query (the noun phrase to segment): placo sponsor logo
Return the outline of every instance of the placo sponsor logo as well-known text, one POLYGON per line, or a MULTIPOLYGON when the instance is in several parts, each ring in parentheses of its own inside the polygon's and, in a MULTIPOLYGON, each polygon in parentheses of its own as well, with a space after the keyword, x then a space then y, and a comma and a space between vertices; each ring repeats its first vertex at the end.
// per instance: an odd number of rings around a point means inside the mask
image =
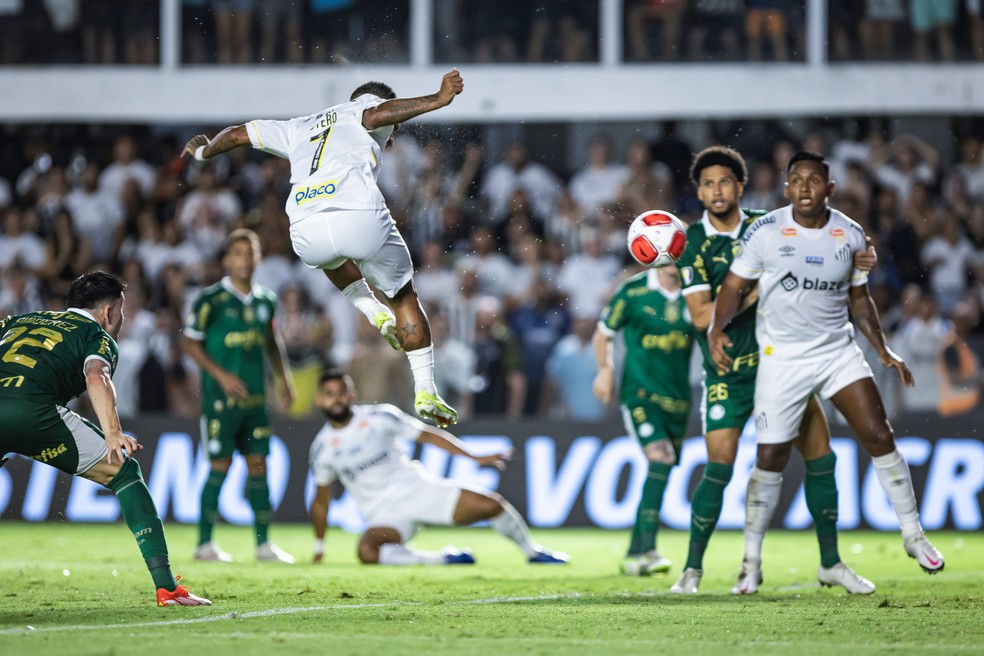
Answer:
POLYGON ((299 206, 315 200, 320 199, 334 195, 337 190, 337 181, 332 180, 324 183, 309 186, 297 189, 294 194, 295 203, 299 206))

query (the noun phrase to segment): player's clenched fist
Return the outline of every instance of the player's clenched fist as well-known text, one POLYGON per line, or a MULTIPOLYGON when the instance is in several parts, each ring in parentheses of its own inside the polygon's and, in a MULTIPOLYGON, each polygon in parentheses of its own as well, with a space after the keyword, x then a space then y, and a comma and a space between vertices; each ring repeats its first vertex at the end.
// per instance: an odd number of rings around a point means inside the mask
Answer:
POLYGON ((454 97, 462 92, 463 88, 463 79, 457 69, 453 69, 443 76, 440 90, 438 95, 444 105, 450 104, 454 97))
POLYGON ((207 145, 209 142, 208 136, 201 134, 195 136, 187 142, 182 152, 182 155, 186 154, 194 156, 195 152, 198 147, 207 145))

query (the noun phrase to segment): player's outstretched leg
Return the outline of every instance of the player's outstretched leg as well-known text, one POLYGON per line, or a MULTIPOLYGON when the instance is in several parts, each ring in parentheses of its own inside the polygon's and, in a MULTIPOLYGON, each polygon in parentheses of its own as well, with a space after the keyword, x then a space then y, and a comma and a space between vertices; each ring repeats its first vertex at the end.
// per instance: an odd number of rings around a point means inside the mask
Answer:
POLYGON ((658 530, 658 518, 669 474, 673 465, 659 462, 650 462, 648 474, 644 484, 627 554, 622 563, 621 570, 623 574, 634 576, 646 576, 656 573, 668 572, 672 563, 656 551, 656 538, 658 530))
POLYGON ((723 501, 724 491, 733 474, 733 465, 716 462, 708 462, 703 475, 695 491, 692 503, 690 542, 687 561, 681 577, 671 588, 671 592, 682 593, 696 593, 702 576, 702 564, 703 556, 720 515, 723 501))
POLYGON ((518 511, 507 501, 499 495, 494 493, 485 494, 471 490, 462 489, 460 496, 452 517, 454 524, 465 525, 489 519, 493 529, 519 546, 531 564, 566 564, 569 560, 569 555, 563 552, 549 550, 534 542, 530 534, 528 526, 518 511))
POLYGON ((756 593, 763 580, 762 571, 762 545, 765 534, 771 522, 780 499, 782 478, 781 473, 762 469, 756 466, 751 471, 746 493, 746 513, 744 529, 745 549, 741 569, 731 592, 739 595, 756 593))
POLYGON ((397 529, 389 526, 372 526, 363 534, 358 545, 358 558, 364 564, 376 564, 394 566, 423 565, 451 565, 474 564, 475 560, 470 551, 449 546, 438 552, 417 551, 408 549, 403 542, 403 538, 397 529))
POLYGON ((163 526, 152 497, 143 479, 139 464, 129 457, 110 478, 109 472, 116 466, 104 461, 82 475, 104 485, 113 492, 118 499, 123 517, 129 529, 135 538, 155 584, 158 605, 212 605, 209 600, 191 594, 184 586, 180 586, 171 571, 163 526), (165 600, 162 604, 162 594, 165 600))
POLYGON ((396 317, 397 335, 401 348, 406 352, 411 368, 414 380, 415 398, 414 405, 415 411, 420 417, 443 427, 456 423, 458 419, 458 412, 440 397, 434 382, 434 358, 429 321, 420 303, 411 280, 388 301, 396 317))
POLYGON ((323 269, 329 279, 342 293, 380 332, 393 349, 400 350, 400 345, 396 335, 396 320, 390 308, 376 297, 356 264, 351 260, 346 260, 343 264, 335 269, 323 269))
POLYGON ((926 537, 920 519, 909 467, 896 445, 893 431, 888 421, 880 395, 872 378, 864 378, 847 386, 832 397, 833 402, 857 434, 872 457, 872 462, 880 483, 889 498, 898 517, 906 553, 917 561, 921 568, 932 575, 943 570, 945 563, 943 556, 926 537))

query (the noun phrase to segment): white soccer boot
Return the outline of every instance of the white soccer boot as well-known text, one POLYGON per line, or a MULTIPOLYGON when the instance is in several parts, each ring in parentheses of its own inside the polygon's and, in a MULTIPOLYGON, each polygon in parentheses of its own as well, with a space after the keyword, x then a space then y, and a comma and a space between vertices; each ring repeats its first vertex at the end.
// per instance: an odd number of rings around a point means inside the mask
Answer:
POLYGON ((228 553, 223 550, 213 541, 209 541, 200 545, 196 550, 194 554, 194 559, 202 561, 212 561, 229 563, 234 561, 234 558, 228 553))
POLYGON ((271 542, 265 542, 257 547, 256 554, 256 559, 262 561, 280 562, 287 564, 295 564, 295 558, 271 542))
POLYGON ((822 586, 831 587, 838 585, 843 587, 851 594, 867 595, 875 592, 876 588, 872 582, 859 575, 843 563, 839 562, 831 568, 820 567, 818 571, 818 579, 822 586))
POLYGON ((743 559, 742 565, 735 584, 731 589, 731 593, 735 595, 745 595, 757 593, 763 579, 761 568, 761 564, 747 559, 743 559))
POLYGON ((697 594, 702 576, 702 570, 693 568, 686 568, 677 582, 670 589, 670 593, 689 594, 697 594))
POLYGON ((905 550, 909 557, 916 559, 921 568, 929 574, 934 574, 943 571, 945 563, 943 555, 929 542, 924 533, 920 534, 904 541, 904 546, 905 550))
POLYGON ((655 573, 665 573, 670 570, 672 563, 655 551, 650 551, 644 554, 626 556, 622 562, 620 570, 624 574, 630 576, 649 576, 655 573))

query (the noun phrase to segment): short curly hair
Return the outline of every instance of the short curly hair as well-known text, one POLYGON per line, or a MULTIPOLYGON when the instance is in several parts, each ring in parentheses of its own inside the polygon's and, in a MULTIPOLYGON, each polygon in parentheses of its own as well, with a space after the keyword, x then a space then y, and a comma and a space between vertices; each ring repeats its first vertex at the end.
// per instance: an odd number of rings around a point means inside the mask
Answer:
POLYGON ((723 146, 712 146, 703 150, 696 155, 690 169, 690 176, 695 185, 699 185, 701 171, 711 166, 723 166, 731 169, 740 184, 745 185, 748 179, 748 173, 746 164, 741 154, 731 148, 723 146))

